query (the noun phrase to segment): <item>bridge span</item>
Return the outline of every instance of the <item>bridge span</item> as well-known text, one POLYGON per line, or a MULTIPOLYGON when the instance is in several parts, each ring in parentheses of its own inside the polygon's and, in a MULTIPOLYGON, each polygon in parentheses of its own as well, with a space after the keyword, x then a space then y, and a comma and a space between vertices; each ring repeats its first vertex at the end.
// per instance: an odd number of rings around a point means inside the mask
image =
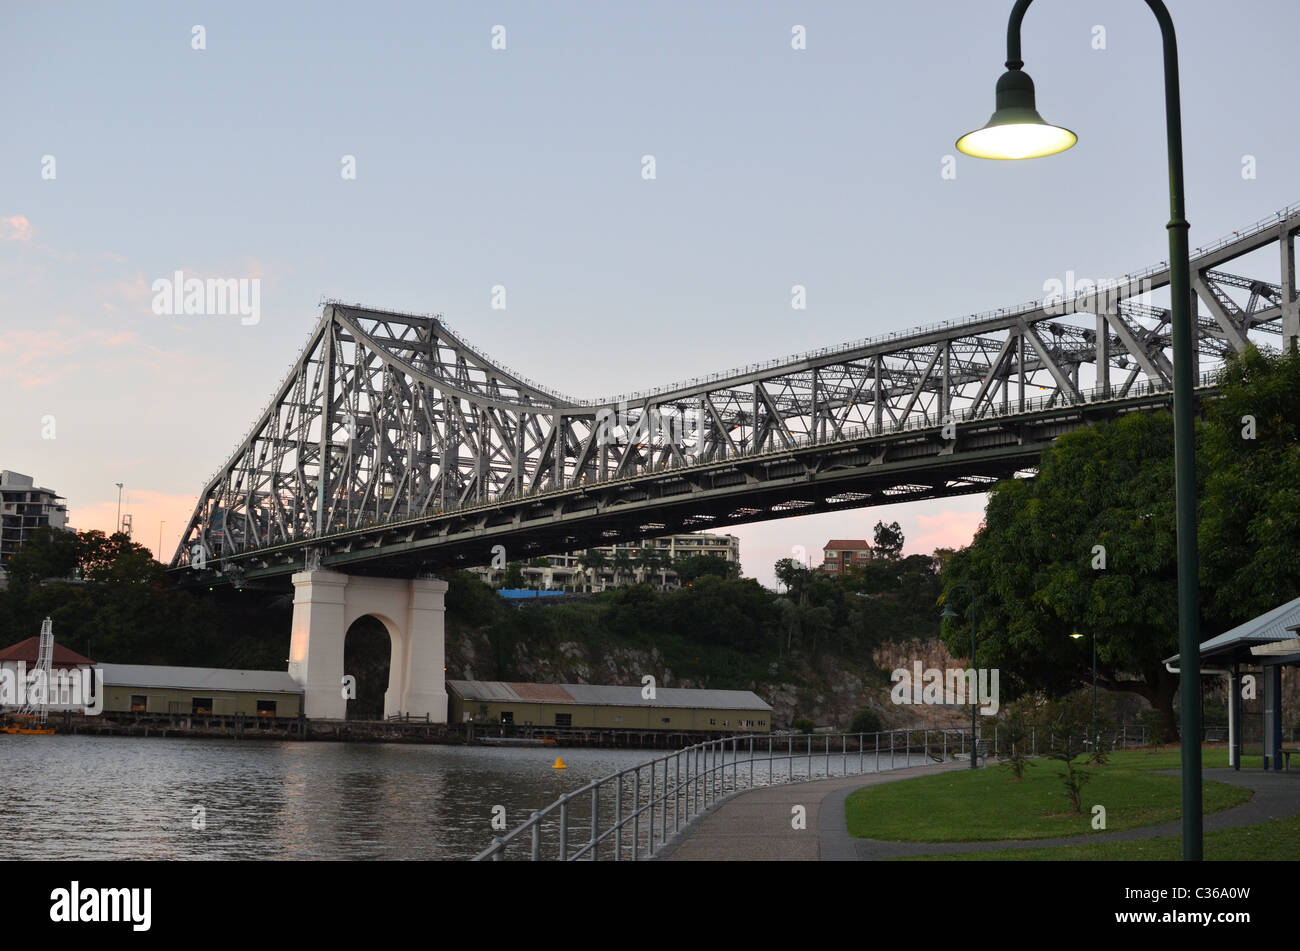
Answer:
MULTIPOLYGON (((1157 302, 1170 277, 1167 261, 1153 267, 1065 295, 722 372, 661 388, 594 400, 573 397, 534 382, 487 356, 434 315, 405 314, 336 301, 327 303, 308 341, 250 430, 204 487, 171 564, 188 578, 210 585, 292 577, 296 591, 291 672, 307 686, 307 715, 338 715, 343 635, 357 610, 384 619, 395 651, 387 710, 446 717, 441 667, 443 570, 487 564, 500 544, 512 561, 644 537, 843 509, 987 491, 995 481, 1034 468, 1043 450, 1062 434, 1099 418, 1164 409, 1172 403, 1171 314, 1157 302)), ((1191 272, 1197 297, 1196 338, 1202 393, 1212 394, 1211 373, 1231 352, 1298 345, 1300 320, 1294 273, 1298 204, 1193 252, 1191 272), (1279 280, 1241 274, 1233 261, 1271 249, 1277 256, 1279 280)))
MULTIPOLYGON (((253 427, 205 486, 171 563, 175 568, 199 569, 207 584, 289 574, 310 565, 357 573, 414 574, 487 563, 499 543, 513 560, 680 530, 698 530, 802 514, 983 491, 996 480, 1033 467, 1041 450, 1060 434, 1096 418, 1170 404, 1170 313, 1152 299, 1170 280, 1165 262, 1099 288, 798 355, 653 390, 594 400, 579 400, 533 382, 475 349, 437 316, 408 315, 337 302, 327 304, 306 345, 253 427)), ((1300 206, 1292 206, 1195 253, 1192 270, 1199 301, 1197 348, 1205 371, 1250 344, 1278 347, 1300 338, 1294 256, 1300 206), (1227 263, 1273 245, 1280 258, 1278 283, 1226 271, 1227 263)))

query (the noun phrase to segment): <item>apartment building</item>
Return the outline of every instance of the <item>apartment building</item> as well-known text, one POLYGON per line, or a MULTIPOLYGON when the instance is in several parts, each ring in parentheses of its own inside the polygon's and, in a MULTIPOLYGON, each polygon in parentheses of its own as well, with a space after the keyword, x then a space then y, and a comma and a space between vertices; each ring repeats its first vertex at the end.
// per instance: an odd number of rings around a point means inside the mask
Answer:
MULTIPOLYGON (((599 591, 624 584, 648 582, 663 590, 679 587, 680 583, 672 564, 679 559, 697 555, 713 556, 740 565, 740 546, 738 536, 707 533, 688 533, 646 539, 595 548, 605 560, 602 566, 585 565, 583 552, 542 556, 522 565, 526 586, 544 590, 599 591), (546 565, 532 564, 537 561, 546 561, 546 565), (642 552, 651 552, 649 559, 642 552)), ((500 582, 505 572, 501 569, 477 567, 469 570, 487 583, 500 582)))
POLYGON ((0 473, 0 577, 4 576, 4 568, 12 557, 38 528, 46 526, 69 530, 66 506, 59 495, 51 489, 35 486, 33 477, 3 469, 0 473))

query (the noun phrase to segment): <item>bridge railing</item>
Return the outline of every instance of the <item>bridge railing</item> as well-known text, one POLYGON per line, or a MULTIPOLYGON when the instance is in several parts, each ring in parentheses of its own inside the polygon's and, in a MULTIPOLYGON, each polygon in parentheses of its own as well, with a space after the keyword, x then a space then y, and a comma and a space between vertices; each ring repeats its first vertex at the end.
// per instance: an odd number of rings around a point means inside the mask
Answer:
MULTIPOLYGON (((507 833, 497 837, 473 861, 510 859, 576 861, 636 861, 652 857, 695 818, 735 793, 755 788, 885 771, 970 757, 970 728, 898 730, 872 733, 734 735, 703 742, 606 776, 562 796, 507 833)), ((997 741, 980 736, 979 756, 985 756, 997 741)))

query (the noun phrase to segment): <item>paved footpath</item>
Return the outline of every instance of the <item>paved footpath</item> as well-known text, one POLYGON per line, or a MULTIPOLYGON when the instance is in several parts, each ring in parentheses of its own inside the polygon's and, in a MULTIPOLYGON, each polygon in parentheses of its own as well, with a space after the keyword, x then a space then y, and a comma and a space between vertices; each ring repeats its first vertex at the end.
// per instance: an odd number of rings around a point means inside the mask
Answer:
MULTIPOLYGON (((875 860, 929 854, 1048 847, 1098 841, 1121 841, 1181 835, 1179 819, 1155 826, 1063 838, 985 842, 917 843, 852 838, 847 831, 844 800, 855 790, 869 786, 969 767, 961 762, 893 770, 886 772, 760 788, 728 798, 682 832, 656 857, 668 860, 736 861, 836 861, 875 860), (792 829, 792 808, 797 804, 806 808, 806 829, 792 829)), ((1249 788, 1256 794, 1246 803, 1205 817, 1206 831, 1246 826, 1300 813, 1300 772, 1269 772, 1256 768, 1239 770, 1205 769, 1206 779, 1249 788)), ((1178 771, 1161 771, 1174 776, 1178 771)))

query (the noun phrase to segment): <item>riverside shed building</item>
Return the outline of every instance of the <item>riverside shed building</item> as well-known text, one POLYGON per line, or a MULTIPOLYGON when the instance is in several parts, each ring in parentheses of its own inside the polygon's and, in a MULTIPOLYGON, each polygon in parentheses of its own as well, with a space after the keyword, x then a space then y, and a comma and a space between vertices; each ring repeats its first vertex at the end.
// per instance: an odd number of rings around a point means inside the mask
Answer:
POLYGON ((512 683, 495 681, 448 680, 449 711, 451 723, 471 722, 491 725, 674 731, 679 732, 762 733, 770 732, 772 707, 751 691, 673 688, 656 688, 654 700, 643 698, 641 686, 512 683))
POLYGON ((120 664, 98 664, 104 675, 104 711, 109 712, 233 715, 240 714, 251 717, 297 717, 302 709, 303 689, 287 672, 120 664))

